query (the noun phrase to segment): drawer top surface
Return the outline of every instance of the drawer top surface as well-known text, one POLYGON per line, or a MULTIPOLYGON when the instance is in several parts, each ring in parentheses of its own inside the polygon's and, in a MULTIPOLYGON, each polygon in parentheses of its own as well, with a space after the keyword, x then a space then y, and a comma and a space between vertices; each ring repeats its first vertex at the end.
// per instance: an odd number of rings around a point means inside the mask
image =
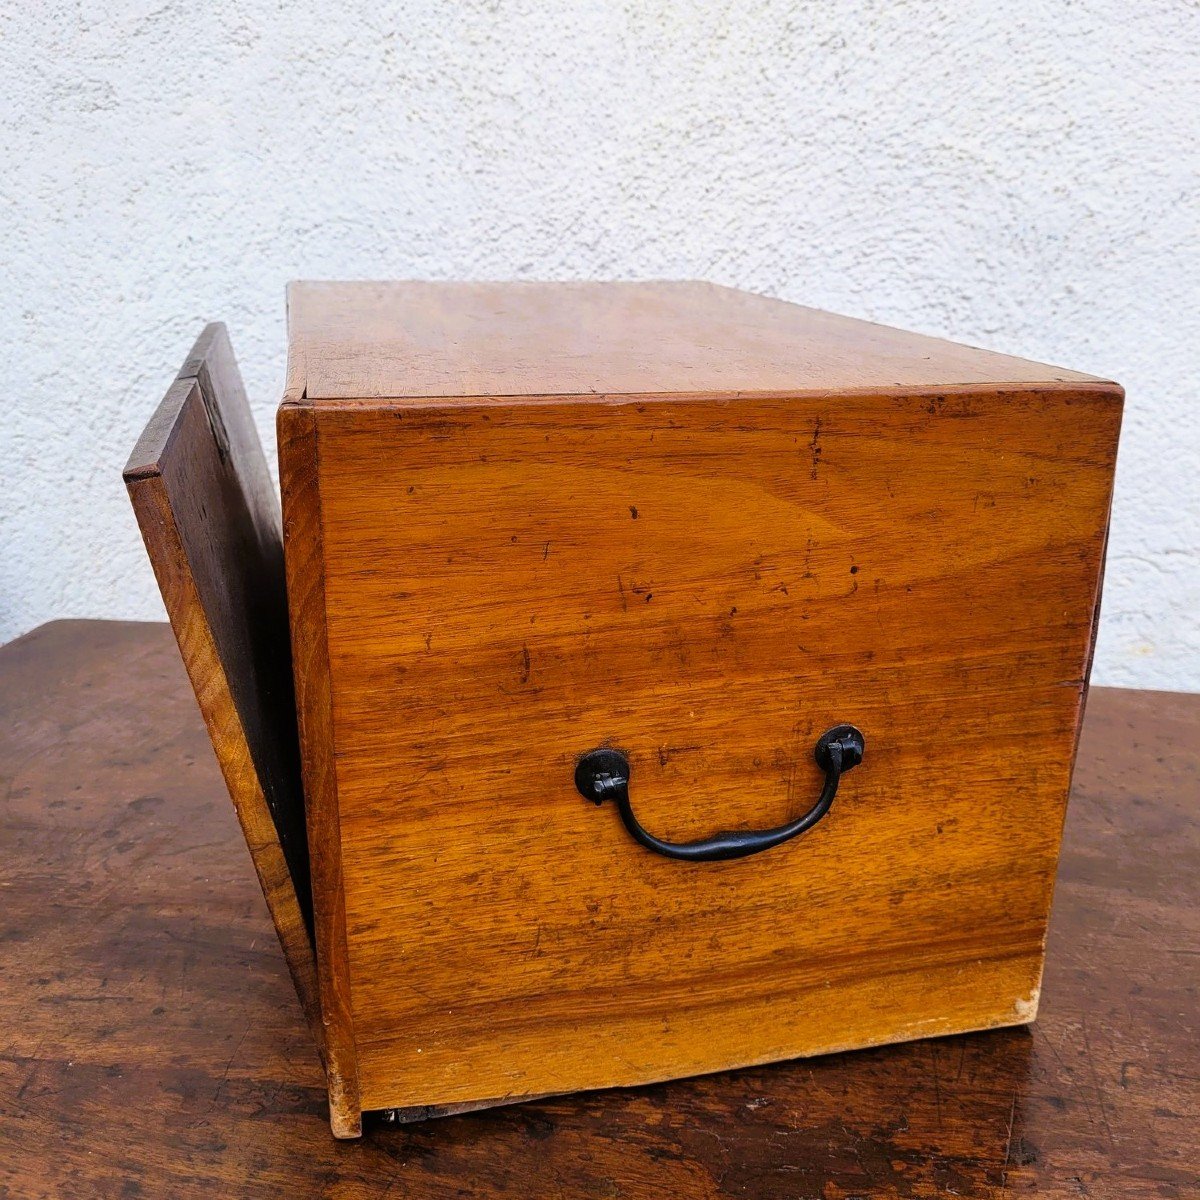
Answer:
POLYGON ((396 400, 550 396, 806 394, 924 389, 1094 385, 1103 382, 1087 375, 701 282, 606 283, 294 282, 288 288, 289 359, 288 399, 309 401, 396 400))

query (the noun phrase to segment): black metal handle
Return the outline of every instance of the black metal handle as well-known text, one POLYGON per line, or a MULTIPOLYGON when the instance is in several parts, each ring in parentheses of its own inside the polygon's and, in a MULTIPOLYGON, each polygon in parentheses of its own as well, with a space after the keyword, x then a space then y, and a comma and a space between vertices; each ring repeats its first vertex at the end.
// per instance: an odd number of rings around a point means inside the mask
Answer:
POLYGON ((649 833, 635 817, 629 796, 630 765, 627 756, 619 750, 600 748, 585 754, 578 762, 575 774, 575 786, 583 796, 597 805, 609 798, 614 799, 626 830, 644 847, 668 857, 688 861, 718 861, 745 857, 774 847, 810 829, 829 812, 837 792, 841 776, 861 762, 866 747, 862 733, 852 725, 839 725, 825 732, 817 741, 814 753, 817 763, 825 773, 824 787, 816 803, 804 814, 791 822, 771 829, 721 832, 710 838, 684 843, 666 842, 649 833))

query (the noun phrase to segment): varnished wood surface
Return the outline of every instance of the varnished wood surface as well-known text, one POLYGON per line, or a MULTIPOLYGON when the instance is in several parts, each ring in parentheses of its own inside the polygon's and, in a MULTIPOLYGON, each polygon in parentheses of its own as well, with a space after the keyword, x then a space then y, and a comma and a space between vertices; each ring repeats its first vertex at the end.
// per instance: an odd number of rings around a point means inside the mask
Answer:
POLYGON ((279 504, 224 325, 210 324, 204 330, 131 455, 123 474, 164 602, 299 993, 318 1039, 322 1039, 311 928, 311 900, 294 692, 287 630, 288 612, 279 504))
POLYGON ((392 1129, 373 1129, 358 1143, 335 1143, 328 1134, 323 1080, 171 634, 164 625, 58 622, 0 649, 0 897, 0 1196, 21 1200, 127 1197, 492 1197, 757 1198, 845 1200, 850 1197, 1045 1197, 1051 1200, 1189 1200, 1200 1193, 1200 1062, 1196 963, 1200 954, 1200 697, 1092 689, 1053 910, 1040 1016, 1033 1026, 869 1050, 638 1089, 564 1098, 392 1129))
POLYGON ((342 892, 346 982, 363 1109, 488 1101, 659 1079, 889 1041, 1029 1021, 1037 1010, 1043 941, 1092 634, 1121 406, 1109 391, 1063 386, 996 396, 686 399, 369 407, 285 405, 280 415, 284 483, 318 464, 342 892), (601 743, 630 753, 635 806, 648 827, 673 841, 781 823, 809 805, 821 786, 811 747, 821 730, 845 721, 863 728, 869 749, 826 820, 804 838, 750 860, 690 866, 634 846, 612 812, 583 803, 572 784, 575 758, 601 743), (306 423, 316 441, 301 455, 291 431, 306 423))
POLYGON ((312 412, 307 409, 288 409, 278 422, 288 579, 288 593, 305 789, 310 874, 313 890, 318 975, 332 1132, 339 1137, 357 1137, 361 1132, 361 1100, 349 980, 341 858, 341 830, 334 774, 335 746, 331 703, 326 622, 323 523, 317 484, 319 458, 312 412))
POLYGON ((1086 375, 704 283, 572 283, 298 282, 289 286, 289 392, 316 400, 332 399, 642 393, 777 392, 822 394, 873 389, 951 389, 965 385, 997 387, 1089 380, 1086 375))

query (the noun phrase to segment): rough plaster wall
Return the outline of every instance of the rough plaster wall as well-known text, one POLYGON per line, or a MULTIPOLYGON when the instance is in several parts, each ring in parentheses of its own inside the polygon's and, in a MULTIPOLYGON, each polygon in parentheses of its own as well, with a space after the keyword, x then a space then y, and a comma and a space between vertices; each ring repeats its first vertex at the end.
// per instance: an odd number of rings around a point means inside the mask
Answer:
POLYGON ((159 618, 162 612, 118 475, 129 448, 205 318, 228 321, 270 454, 284 367, 283 283, 291 277, 702 277, 1113 377, 1129 390, 1096 680, 1192 690, 1200 686, 1200 410, 1193 397, 1200 329, 1197 287, 1200 9, 1183 0, 860 2, 696 3, 251 4, 230 2, 79 5, 47 0, 8 6, 0 19, 0 254, 4 255, 0 531, 0 640, 64 614, 159 618))

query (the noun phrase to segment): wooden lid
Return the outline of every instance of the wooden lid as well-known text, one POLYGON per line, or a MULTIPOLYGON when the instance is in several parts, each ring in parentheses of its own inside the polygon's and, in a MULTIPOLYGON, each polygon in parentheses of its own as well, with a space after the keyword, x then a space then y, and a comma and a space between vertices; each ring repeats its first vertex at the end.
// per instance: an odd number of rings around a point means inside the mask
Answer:
POLYGON ((289 286, 289 399, 315 401, 553 395, 819 393, 1021 386, 1101 382, 1090 376, 718 286, 699 282, 579 283, 296 282, 289 286))

